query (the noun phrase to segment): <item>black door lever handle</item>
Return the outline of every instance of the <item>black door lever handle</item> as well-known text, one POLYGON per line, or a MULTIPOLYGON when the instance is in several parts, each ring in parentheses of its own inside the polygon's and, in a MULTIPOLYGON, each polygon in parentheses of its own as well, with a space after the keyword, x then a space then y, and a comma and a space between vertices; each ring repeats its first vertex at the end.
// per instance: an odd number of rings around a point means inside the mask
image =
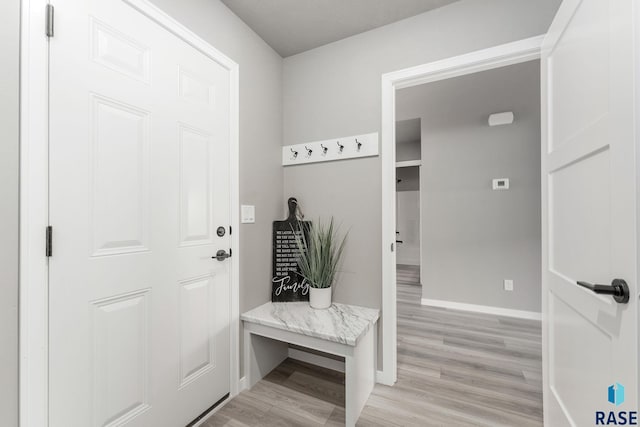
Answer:
POLYGON ((626 282, 622 279, 614 279, 611 285, 594 284, 588 283, 590 282, 578 281, 575 283, 594 292, 598 294, 612 295, 616 302, 625 304, 629 302, 630 296, 629 288, 626 282))

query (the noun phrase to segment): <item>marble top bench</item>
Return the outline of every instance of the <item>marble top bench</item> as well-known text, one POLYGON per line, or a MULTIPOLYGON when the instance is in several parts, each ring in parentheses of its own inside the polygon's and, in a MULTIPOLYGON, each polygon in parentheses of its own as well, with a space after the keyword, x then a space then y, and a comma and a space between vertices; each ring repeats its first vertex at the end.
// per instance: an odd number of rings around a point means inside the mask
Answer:
POLYGON ((245 366, 246 384, 250 388, 289 356, 289 343, 343 357, 345 362, 345 426, 350 427, 354 426, 374 386, 377 367, 377 323, 380 310, 356 306, 334 303, 329 309, 319 310, 311 308, 308 302, 273 303, 269 302, 240 315, 244 325, 245 366))
POLYGON ((243 321, 259 324, 304 335, 353 346, 363 337, 379 318, 379 310, 357 306, 334 303, 330 308, 319 310, 311 308, 308 302, 273 303, 268 302, 241 315, 243 321))

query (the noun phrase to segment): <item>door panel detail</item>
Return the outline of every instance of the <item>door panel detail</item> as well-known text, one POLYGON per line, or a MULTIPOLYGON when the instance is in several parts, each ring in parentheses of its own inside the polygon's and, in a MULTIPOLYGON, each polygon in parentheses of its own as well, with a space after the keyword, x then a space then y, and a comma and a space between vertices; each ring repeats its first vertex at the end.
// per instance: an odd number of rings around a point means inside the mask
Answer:
POLYGON ((148 325, 149 321, 148 302, 150 291, 146 290, 96 301, 92 304, 94 333, 93 376, 94 426, 121 425, 149 408, 149 356, 148 352, 149 332, 148 325))
POLYGON ((180 214, 181 245, 209 244, 213 242, 211 216, 211 173, 210 169, 211 157, 211 136, 206 132, 180 123, 180 214))
POLYGON ((91 48, 91 58, 95 62, 131 77, 142 81, 146 83, 150 83, 150 71, 151 51, 147 48, 132 38, 118 31, 106 24, 92 17, 90 20, 91 48))
POLYGON ((180 339, 180 382, 181 387, 195 380, 210 370, 215 368, 214 349, 213 323, 214 319, 213 306, 212 277, 202 277, 180 283, 180 322, 181 326, 180 339))
POLYGON ((91 211, 93 243, 92 256, 112 255, 148 250, 148 193, 149 185, 148 168, 149 146, 149 113, 123 103, 93 94, 91 98, 92 119, 91 126, 92 141, 91 146, 91 188, 92 202, 91 211))
POLYGON ((205 78, 197 76, 196 73, 187 70, 183 67, 180 67, 179 94, 184 100, 198 104, 209 106, 213 106, 215 98, 215 86, 207 82, 205 78))

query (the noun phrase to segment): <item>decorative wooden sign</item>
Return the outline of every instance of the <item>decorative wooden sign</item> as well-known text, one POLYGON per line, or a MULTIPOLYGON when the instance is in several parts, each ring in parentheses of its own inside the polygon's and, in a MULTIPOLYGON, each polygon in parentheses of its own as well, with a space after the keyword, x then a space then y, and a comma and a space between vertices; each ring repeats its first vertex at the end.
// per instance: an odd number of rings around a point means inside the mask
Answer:
POLYGON ((289 216, 285 221, 273 221, 272 252, 272 302, 286 302, 309 301, 309 285, 301 275, 297 262, 300 251, 296 242, 296 235, 299 239, 303 230, 307 230, 311 222, 298 220, 296 215, 297 201, 294 197, 288 199, 289 216))

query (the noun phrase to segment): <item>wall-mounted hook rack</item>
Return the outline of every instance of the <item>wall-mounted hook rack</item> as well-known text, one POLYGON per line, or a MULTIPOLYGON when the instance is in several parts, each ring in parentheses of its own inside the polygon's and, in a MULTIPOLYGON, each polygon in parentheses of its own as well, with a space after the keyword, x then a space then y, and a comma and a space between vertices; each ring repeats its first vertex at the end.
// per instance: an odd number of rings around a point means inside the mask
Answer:
POLYGON ((379 138, 378 133, 366 134, 305 143, 282 147, 282 162, 283 166, 311 163, 376 156, 379 154, 379 138), (329 149, 335 141, 338 149, 329 149), (294 155, 291 154, 301 152, 306 154, 304 156, 294 155))

